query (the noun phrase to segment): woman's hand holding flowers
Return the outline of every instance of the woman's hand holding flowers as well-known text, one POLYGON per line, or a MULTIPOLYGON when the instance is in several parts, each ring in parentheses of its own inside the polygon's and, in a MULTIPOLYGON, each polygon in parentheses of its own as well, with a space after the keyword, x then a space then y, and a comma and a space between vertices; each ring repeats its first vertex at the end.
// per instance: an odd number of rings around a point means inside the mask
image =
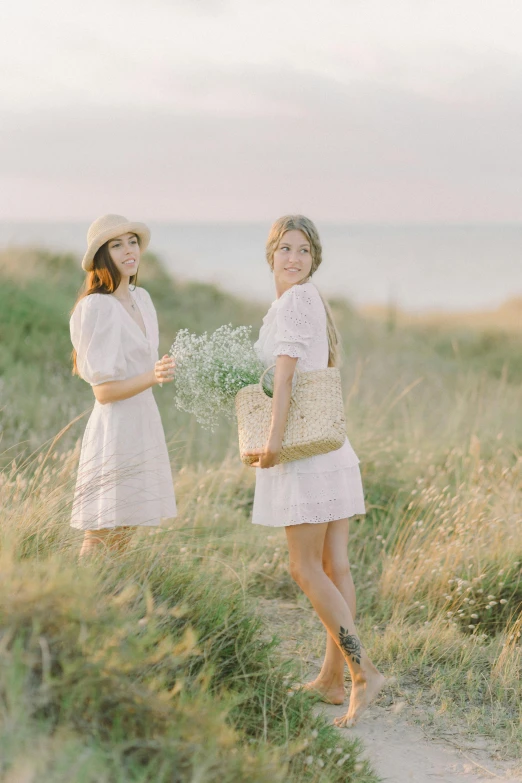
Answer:
POLYGON ((164 355, 160 360, 155 363, 154 372, 155 384, 160 384, 172 382, 174 378, 175 368, 175 361, 170 355, 164 355))

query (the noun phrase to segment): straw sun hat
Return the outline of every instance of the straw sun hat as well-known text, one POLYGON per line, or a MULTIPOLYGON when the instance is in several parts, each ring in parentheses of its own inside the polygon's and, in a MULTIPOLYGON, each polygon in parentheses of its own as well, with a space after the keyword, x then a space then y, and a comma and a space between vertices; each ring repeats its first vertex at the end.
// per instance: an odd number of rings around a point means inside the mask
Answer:
POLYGON ((128 221, 126 218, 120 215, 109 214, 101 217, 94 221, 89 228, 87 234, 87 239, 88 247, 82 262, 82 268, 86 271, 91 271, 93 268, 93 260, 96 253, 100 248, 104 244, 110 240, 126 233, 133 233, 138 236, 140 245, 140 250, 143 251, 147 248, 150 240, 150 230, 144 223, 128 221))

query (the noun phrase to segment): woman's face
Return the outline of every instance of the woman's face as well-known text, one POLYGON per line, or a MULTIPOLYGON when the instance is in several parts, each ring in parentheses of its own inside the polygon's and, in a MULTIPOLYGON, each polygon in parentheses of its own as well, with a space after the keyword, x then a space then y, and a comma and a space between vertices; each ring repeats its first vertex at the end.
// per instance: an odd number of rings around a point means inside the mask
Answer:
POLYGON ((285 232, 281 238, 275 250, 273 258, 273 271, 276 284, 283 290, 287 290, 291 286, 304 280, 309 276, 312 266, 312 257, 310 243, 306 236, 302 231, 296 229, 285 232))
POLYGON ((140 260, 140 249, 137 237, 134 233, 126 233, 109 241, 108 245, 109 255, 123 277, 131 277, 137 273, 140 260))

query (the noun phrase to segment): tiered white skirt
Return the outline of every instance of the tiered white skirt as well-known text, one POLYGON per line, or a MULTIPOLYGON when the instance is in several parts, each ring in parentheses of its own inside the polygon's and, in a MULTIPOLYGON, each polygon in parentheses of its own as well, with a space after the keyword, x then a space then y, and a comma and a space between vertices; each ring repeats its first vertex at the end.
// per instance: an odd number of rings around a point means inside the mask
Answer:
POLYGON ((91 530, 121 526, 152 526, 160 524, 161 519, 176 516, 176 506, 170 462, 160 415, 151 389, 129 399, 103 405, 96 402, 86 428, 83 440, 72 512, 71 526, 78 529, 91 530))
POLYGON ((329 453, 278 465, 268 469, 256 469, 256 483, 252 523, 265 526, 276 527, 309 523, 323 523, 365 513, 364 495, 358 459, 347 438, 344 444, 340 449, 329 453))

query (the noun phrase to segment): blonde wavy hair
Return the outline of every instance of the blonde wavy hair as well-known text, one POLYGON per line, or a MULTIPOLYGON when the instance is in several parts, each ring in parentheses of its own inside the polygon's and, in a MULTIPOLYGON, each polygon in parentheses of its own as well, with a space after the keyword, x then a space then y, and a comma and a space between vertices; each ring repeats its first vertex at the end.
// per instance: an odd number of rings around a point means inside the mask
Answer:
MULTIPOLYGON (((299 230, 306 236, 310 244, 312 260, 312 265, 309 276, 298 284, 303 284, 310 279, 322 262, 322 247, 316 225, 309 219, 302 215, 286 215, 275 221, 270 230, 266 245, 266 259, 273 272, 274 264, 274 254, 283 235, 287 232, 293 230, 299 230)), ((328 360, 328 366, 333 367, 340 364, 341 343, 339 333, 335 325, 330 307, 324 297, 320 294, 325 307, 327 322, 327 331, 329 355, 328 360)))

